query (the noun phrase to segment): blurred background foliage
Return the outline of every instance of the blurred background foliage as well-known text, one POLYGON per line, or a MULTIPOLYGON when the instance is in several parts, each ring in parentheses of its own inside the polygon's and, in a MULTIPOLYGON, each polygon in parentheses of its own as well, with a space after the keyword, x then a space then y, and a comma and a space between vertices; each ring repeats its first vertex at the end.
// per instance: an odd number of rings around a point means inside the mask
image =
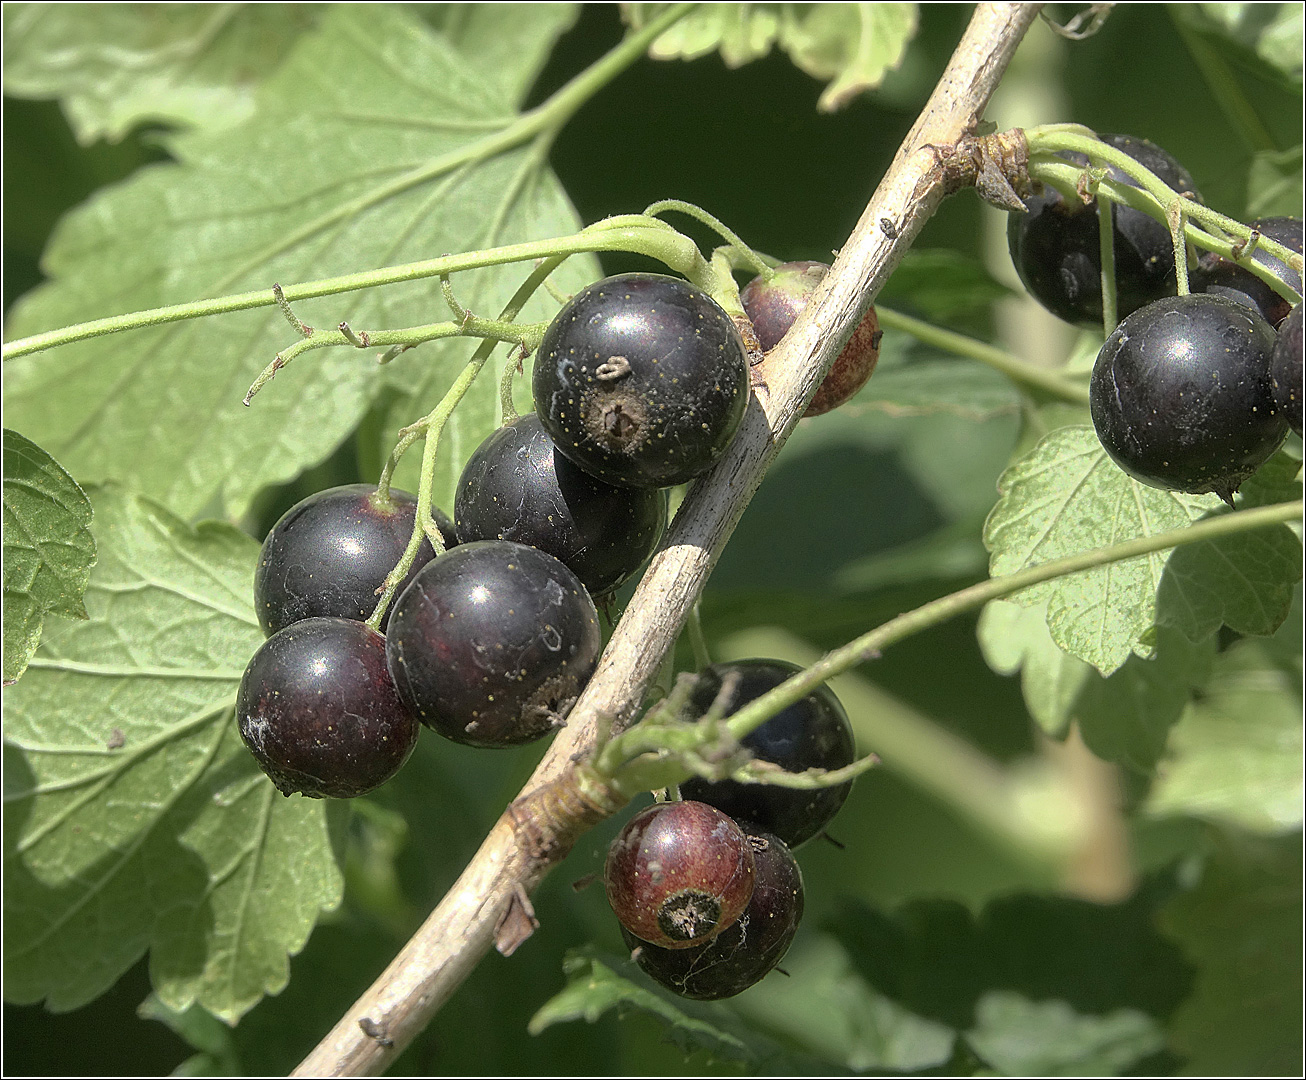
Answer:
MULTIPOLYGON (((1074 899, 937 800, 885 769, 862 778, 833 829, 841 846, 815 841, 802 852, 808 914, 783 975, 702 1016, 768 1035, 778 1056, 739 1060, 668 1036, 665 1024, 640 1010, 526 1033, 531 1016, 563 985, 563 954, 586 943, 621 965, 621 940, 600 888, 572 889, 599 868, 615 822, 588 835, 535 898, 542 929, 510 961, 491 954, 394 1068, 395 1074, 664 1074, 817 1068, 879 1073, 1234 1073, 1300 1075, 1300 834, 1258 839, 1189 819, 1139 820, 1130 839, 1136 889, 1110 904, 1074 899), (1063 1061, 1046 1057, 1049 1030, 1066 1048, 1063 1061)), ((830 648, 895 614, 987 575, 979 528, 995 497, 995 483, 1031 419, 998 382, 974 407, 909 405, 878 388, 879 376, 849 408, 798 428, 738 527, 701 604, 708 641, 723 656, 739 631, 779 625, 810 648, 830 648)), ((956 44, 971 11, 967 5, 925 4, 904 62, 876 89, 831 114, 816 109, 824 86, 778 53, 731 70, 717 57, 636 64, 582 108, 557 139, 550 161, 585 223, 672 196, 710 208, 756 248, 783 259, 829 259, 850 231, 956 44)), ((64 1015, 5 1005, 4 1067, 15 1075, 288 1071, 377 973, 457 874, 540 753, 537 747, 488 755, 423 738, 410 765, 353 816, 344 907, 324 920, 292 965, 288 990, 261 1003, 232 1031, 196 1011, 179 1017, 151 1004, 144 960, 94 1004, 64 1015)), ((1300 201, 1301 79, 1212 34, 1201 12, 1122 4, 1091 39, 1070 42, 1035 24, 988 113, 1001 126, 1065 120, 1150 138, 1182 160, 1213 207, 1240 216, 1274 198, 1300 201), (1272 178, 1294 170, 1298 187, 1276 195, 1272 178), (1251 132, 1232 101, 1245 103, 1261 124, 1251 132)), ((150 128, 79 144, 58 101, 4 97, 4 307, 41 280, 40 253, 59 216, 93 192, 167 156, 150 128)), ((900 703, 1003 763, 1034 753, 1039 740, 1015 678, 997 678, 984 662, 971 617, 902 643, 860 674, 900 703)), ((1005 217, 966 193, 947 201, 916 247, 954 252, 997 281, 976 304, 929 295, 928 276, 889 284, 885 302, 998 342, 1031 360, 1058 364, 1076 345, 1075 334, 1022 299, 1004 248, 1005 217)), ((616 5, 584 5, 529 94, 534 105, 614 45, 623 33, 616 5)), ((265 502, 262 528, 307 492, 365 478, 350 444, 265 502)), ((885 336, 881 375, 932 354, 900 334, 885 336)), ((606 272, 644 268, 637 258, 604 258, 606 272)), ((1147 793, 1147 777, 1124 778, 1131 801, 1147 793)), ((1048 14, 1064 21, 1077 9, 1053 4, 1048 14)))

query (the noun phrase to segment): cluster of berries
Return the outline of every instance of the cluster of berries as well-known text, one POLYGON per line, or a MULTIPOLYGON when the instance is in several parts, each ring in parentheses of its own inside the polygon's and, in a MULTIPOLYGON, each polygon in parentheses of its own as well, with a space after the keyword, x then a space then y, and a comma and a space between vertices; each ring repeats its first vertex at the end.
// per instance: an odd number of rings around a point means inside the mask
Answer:
POLYGON ((514 746, 540 737, 558 725, 596 667, 602 640, 594 599, 610 594, 642 565, 661 538, 666 522, 665 486, 687 482, 716 463, 737 428, 749 391, 746 351, 735 324, 710 297, 684 280, 634 273, 607 279, 585 288, 566 304, 545 332, 533 378, 537 411, 493 433, 470 457, 457 487, 454 522, 436 511, 436 523, 450 549, 438 558, 425 541, 378 633, 366 625, 386 577, 400 560, 413 532, 416 501, 405 493, 354 485, 318 493, 286 512, 264 541, 255 580, 255 607, 268 638, 247 667, 238 695, 238 730, 261 765, 282 792, 343 799, 366 793, 395 774, 413 750, 420 723, 457 742, 484 747, 514 746))
MULTIPOLYGON (((1302 435, 1302 314, 1244 265, 1253 261, 1301 293, 1301 276, 1295 269, 1249 244, 1236 262, 1205 252, 1190 270, 1190 295, 1178 296, 1173 242, 1166 226, 1128 206, 1116 206, 1111 220, 1118 323, 1097 357, 1090 385, 1091 416, 1103 446, 1121 468, 1144 484, 1191 493, 1215 492, 1230 503, 1237 488, 1279 448, 1289 428, 1302 435)), ((1009 250, 1021 280, 1040 303, 1059 318, 1081 325, 1101 325, 1103 315, 1098 205, 1067 199, 1049 186, 1027 201, 1027 213, 1012 213, 1008 229, 1009 250)), ((1169 154, 1149 142, 1122 135, 1102 135, 1102 141, 1127 153, 1186 199, 1202 202, 1191 176, 1169 154)), ((1253 221, 1252 229, 1298 253, 1303 251, 1303 220, 1280 217, 1253 221)), ((1133 185, 1133 181, 1112 166, 1110 179, 1133 185)), ((1067 153, 1066 158, 1086 166, 1083 156, 1067 153)))
MULTIPOLYGON (((781 961, 798 928, 804 905, 803 877, 791 850, 822 832, 846 799, 852 783, 809 789, 694 778, 679 787, 684 801, 660 802, 635 815, 611 845, 604 869, 607 895, 638 965, 659 983, 685 997, 714 1000, 733 996, 757 982, 781 961)), ((777 714, 741 741, 754 758, 795 774, 814 768, 832 770, 852 764, 855 754, 851 726, 837 697, 825 686, 777 714)), ((718 706, 727 716, 780 684, 800 669, 779 660, 753 660, 710 667, 699 676, 688 707, 689 719, 701 718, 722 695, 718 706)))

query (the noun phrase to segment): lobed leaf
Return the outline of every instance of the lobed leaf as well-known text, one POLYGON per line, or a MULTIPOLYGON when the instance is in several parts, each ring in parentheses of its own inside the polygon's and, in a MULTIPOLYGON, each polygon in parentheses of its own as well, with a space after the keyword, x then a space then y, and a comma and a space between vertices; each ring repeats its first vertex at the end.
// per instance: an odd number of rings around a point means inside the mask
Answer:
MULTIPOLYGON (((1202 641, 1224 623, 1246 633, 1270 633, 1287 617, 1301 544, 1286 525, 1128 560, 1065 577, 1023 592, 1014 599, 1025 607, 1046 603, 1051 637, 1060 648, 1110 676, 1135 652, 1151 653, 1154 625, 1174 626, 1192 641, 1202 641)), ((1147 487, 1133 480, 1111 462, 1090 427, 1065 427, 1052 432, 1002 474, 999 500, 986 522, 984 540, 990 552, 990 573, 996 577, 1072 554, 1178 528, 1220 508, 1215 495, 1194 496, 1147 487)))
POLYGON ((51 627, 25 678, 6 694, 4 764, 6 812, 4 842, 5 993, 16 1002, 44 1001, 54 1011, 76 1008, 104 991, 148 950, 155 992, 168 1008, 180 1012, 197 1003, 228 1023, 287 982, 288 955, 301 949, 320 911, 340 903, 341 885, 329 825, 344 807, 278 794, 243 746, 233 723, 234 697, 244 666, 263 639, 249 597, 258 544, 230 526, 210 521, 192 529, 155 502, 110 486, 93 496, 100 550, 86 595, 87 621, 51 627))
MULTIPOLYGON (((251 118, 232 130, 191 132, 172 140, 180 161, 143 170, 66 217, 47 250, 44 268, 53 280, 24 297, 11 312, 11 337, 126 311, 314 279, 576 230, 575 213, 527 133, 517 143, 502 134, 513 121, 513 102, 498 77, 402 10, 383 5, 333 7, 261 88, 251 118)), ((472 353, 472 343, 456 339, 422 346, 377 373, 373 353, 343 348, 312 353, 281 373, 246 410, 240 400, 257 373, 296 336, 273 307, 81 342, 5 364, 6 404, 15 419, 83 480, 128 479, 187 517, 217 504, 238 517, 262 488, 290 479, 331 453, 377 401, 383 402, 379 456, 388 454, 398 429, 431 408, 472 353)), ((448 317, 436 283, 424 281, 305 302, 296 311, 311 326, 348 322, 357 330, 431 323, 448 317)), ((497 420, 498 389, 492 373, 475 385, 450 422, 438 464, 437 502, 447 506, 463 461, 497 420)), ((457 276, 453 286, 462 304, 477 313, 496 314, 527 272, 509 265, 457 276)), ((559 274, 564 289, 595 277, 594 260, 574 259, 559 274)), ((398 482, 412 487, 419 454, 414 452, 398 482)), ((556 306, 539 300, 524 317, 547 318, 556 306)), ((540 36, 559 25, 544 19, 540 36)))
MULTIPOLYGON (((899 65, 918 27, 918 5, 911 3, 792 5, 788 4, 726 4, 702 5, 660 36, 649 50, 653 58, 691 60, 718 50, 727 65, 734 68, 766 56, 777 45, 788 53, 795 66, 828 84, 817 105, 822 112, 839 110, 862 93, 879 86, 888 72, 899 65)), ((623 15, 633 27, 643 26, 669 5, 650 3, 623 4, 623 15)))
POLYGON ((92 506, 77 482, 40 447, 8 427, 3 431, 3 538, 4 594, 3 680, 6 685, 15 682, 25 670, 39 642, 46 614, 76 619, 86 618, 83 596, 96 555, 96 544, 90 529, 92 506))
POLYGON ((1264 833, 1277 833, 1302 826, 1303 815, 1301 699, 1288 675, 1274 662, 1261 642, 1247 640, 1235 643, 1215 661, 1214 676, 1205 695, 1188 706, 1171 735, 1169 746, 1146 804, 1147 811, 1159 816, 1184 814, 1264 833))

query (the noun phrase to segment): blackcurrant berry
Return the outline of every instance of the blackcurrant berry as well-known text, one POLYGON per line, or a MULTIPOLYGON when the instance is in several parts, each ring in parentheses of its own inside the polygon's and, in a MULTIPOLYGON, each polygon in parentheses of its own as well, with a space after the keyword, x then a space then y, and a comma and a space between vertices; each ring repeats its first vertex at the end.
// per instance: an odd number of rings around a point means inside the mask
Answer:
POLYGON ((396 602, 387 635, 386 657, 401 700, 424 724, 453 741, 481 747, 504 747, 533 741, 557 726, 595 669, 602 642, 595 606, 576 576, 555 558, 535 548, 506 541, 479 541, 461 545, 426 565, 396 602))
MULTIPOLYGON (((1008 243, 1012 261, 1026 289, 1048 310, 1065 321, 1095 327, 1102 326, 1101 265, 1098 204, 1066 199, 1048 184, 1026 201, 1027 213, 1011 213, 1008 222, 1008 243)), ((1119 319, 1176 290, 1172 239, 1166 226, 1143 212, 1124 205, 1113 206, 1113 254, 1119 319)), ((1170 155, 1147 140, 1107 133, 1100 140, 1130 155, 1176 191, 1201 201, 1191 176, 1170 155)), ((1135 186, 1126 175, 1114 167, 1109 168, 1110 179, 1135 186)), ((1089 159, 1075 152, 1058 155, 1085 167, 1089 159)))
MULTIPOLYGON (((788 332, 830 269, 827 264, 813 261, 800 261, 777 265, 770 277, 759 276, 741 290, 740 298, 764 352, 770 352, 788 332)), ((850 400, 868 381, 876 365, 881 337, 875 309, 871 306, 834 362, 803 414, 807 418, 828 412, 850 400)))
POLYGON ((1279 328, 1271 362, 1271 376, 1275 405, 1282 413, 1295 433, 1301 437, 1303 430, 1303 325, 1302 304, 1293 307, 1290 313, 1279 328))
POLYGON ((238 691, 236 713, 240 735, 265 772, 285 795, 299 792, 310 797, 350 798, 367 793, 395 775, 415 747, 419 728, 415 717, 402 705, 386 666, 385 638, 361 622, 337 618, 311 618, 294 623, 265 640, 248 665, 238 691))
POLYGON ((605 882, 608 899, 621 924, 639 939, 673 950, 704 943, 731 925, 747 907, 754 888, 754 851, 746 836, 729 816, 705 804, 685 801, 654 804, 634 816, 611 844, 605 866, 605 882))
POLYGON ((663 487, 687 482, 712 467, 724 452, 742 417, 749 391, 745 346, 731 318, 705 293, 685 281, 661 275, 634 273, 607 278, 580 291, 567 303, 547 329, 534 365, 533 396, 542 424, 561 452, 585 471, 610 483, 635 487, 663 487))
POLYGON ((751 901, 736 921, 705 944, 679 949, 668 949, 642 941, 623 926, 622 935, 640 967, 660 984, 685 997, 702 1000, 718 1000, 736 995, 759 981, 781 961, 797 931, 804 908, 804 885, 799 865, 787 846, 778 838, 747 823, 739 823, 754 850, 755 880, 751 901))
MULTIPOLYGON (((1192 291, 1222 296, 1244 304, 1260 312, 1272 327, 1277 327, 1289 314, 1291 303, 1238 263, 1206 250, 1200 257, 1190 281, 1192 291)), ((1303 222, 1300 218, 1276 217, 1254 220, 1250 225, 1265 236, 1300 254, 1303 250, 1303 222)), ((1257 248, 1246 258, 1270 270, 1300 294, 1302 288, 1301 275, 1281 260, 1257 248)))
MULTIPOLYGON (((714 805, 736 819, 751 821, 780 838, 793 848, 821 832, 845 802, 853 781, 826 788, 800 789, 727 780, 714 782, 695 777, 679 786, 683 797, 714 805)), ((852 728, 840 702, 829 688, 824 686, 772 717, 741 741, 758 759, 774 763, 789 772, 801 772, 810 768, 835 769, 844 767, 856 760, 852 728)), ((701 673, 689 704, 690 715, 703 716, 716 699, 728 674, 737 676, 734 691, 724 703, 727 717, 801 670, 788 662, 773 660, 747 660, 711 666, 701 673)))
POLYGON ((1269 368, 1275 333, 1257 312, 1226 298, 1197 294, 1160 300, 1127 317, 1108 337, 1096 360, 1090 384, 1090 411, 1100 441, 1119 466, 1142 483, 1192 493, 1215 492, 1228 502, 1239 485, 1273 454, 1285 435, 1287 423, 1275 404, 1269 368))
POLYGON ((459 481, 455 501, 455 520, 459 541, 499 539, 514 541, 542 549, 569 566, 593 597, 612 592, 639 568, 659 541, 666 525, 666 499, 660 490, 616 487, 590 476, 560 455, 533 412, 492 433, 468 459, 459 481))
MULTIPOLYGON (((271 634, 301 619, 326 616, 366 620, 378 603, 378 591, 404 552, 412 533, 417 500, 410 493, 391 489, 388 504, 377 503, 375 486, 360 484, 327 489, 306 498, 285 513, 265 538, 255 574, 255 608, 265 633, 271 634)), ((413 566, 400 590, 434 554, 429 542, 423 541, 413 566)), ((436 509, 434 516, 447 545, 455 544, 454 529, 448 518, 436 509)), ((390 612, 381 623, 384 631, 390 612)))

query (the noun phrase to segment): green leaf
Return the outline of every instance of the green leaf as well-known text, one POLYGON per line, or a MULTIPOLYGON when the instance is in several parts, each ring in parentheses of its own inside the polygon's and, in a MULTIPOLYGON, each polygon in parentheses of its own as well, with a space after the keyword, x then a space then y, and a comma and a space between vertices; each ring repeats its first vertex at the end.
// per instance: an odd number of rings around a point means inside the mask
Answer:
MULTIPOLYGON (((829 82, 817 105, 821 111, 836 111, 865 91, 878 87, 888 72, 899 65, 918 26, 917 4, 911 3, 792 5, 788 4, 725 4, 702 5, 660 36, 649 50, 653 58, 690 60, 718 50, 727 66, 737 67, 768 55, 776 43, 785 50, 797 67, 815 77, 829 82)), ((634 28, 645 25, 669 4, 623 4, 623 15, 634 28)))
POLYGON ((1267 150, 1256 153, 1248 170, 1247 193, 1247 216, 1251 218, 1280 216, 1293 216, 1301 213, 1303 198, 1303 148, 1299 145, 1284 151, 1267 150))
POLYGON ((882 371, 878 369, 864 388, 842 409, 854 415, 873 409, 891 416, 922 416, 945 413, 971 420, 986 420, 996 416, 1018 413, 1020 396, 1011 382, 996 371, 973 361, 951 358, 930 358, 901 340, 908 335, 886 331, 881 346, 886 350, 903 349, 903 353, 919 355, 920 359, 908 363, 889 365, 882 371))
POLYGON ((1077 722, 1085 742, 1097 756, 1148 774, 1164 750, 1168 732, 1180 716, 1194 689, 1206 682, 1215 650, 1214 637, 1195 644, 1171 629, 1158 634, 1152 659, 1132 656, 1108 678, 1103 678, 1093 667, 1061 650, 1050 637, 1044 607, 1024 607, 1012 601, 993 601, 982 611, 977 631, 986 660, 997 673, 1010 675, 1019 670, 1027 708, 1040 727, 1054 738, 1064 735, 1072 721, 1077 722))
POLYGON ((87 622, 52 624, 24 679, 6 693, 4 767, 6 812, 4 842, 5 993, 18 1003, 44 1000, 53 1011, 73 1009, 98 996, 149 949, 153 984, 161 1002, 178 1013, 197 1003, 228 1023, 286 983, 289 954, 301 949, 320 911, 338 905, 342 888, 327 822, 347 808, 278 794, 245 749, 233 724, 234 696, 245 665, 263 639, 250 600, 258 544, 228 525, 208 521, 192 529, 155 502, 108 487, 93 495, 100 552, 86 595, 87 622))
MULTIPOLYGON (((1151 652, 1144 638, 1157 622, 1180 629, 1190 640, 1201 641, 1224 623, 1249 633, 1270 633, 1287 616, 1301 546, 1286 524, 1133 559, 1065 577, 1022 592, 1015 600, 1026 607, 1047 603, 1049 629, 1055 644, 1109 676, 1134 652, 1151 652)), ((1065 556, 1185 526, 1221 507, 1215 495, 1194 496, 1143 486, 1112 464, 1090 427, 1066 427, 1050 433, 1005 472, 999 483, 1001 495, 985 526, 985 542, 991 553, 990 572, 995 578, 1065 556)))
POLYGON ((1245 49, 1265 64, 1300 85, 1303 71, 1303 9, 1301 3, 1203 3, 1194 6, 1194 21, 1208 31, 1218 33, 1235 45, 1245 49))
POLYGON ((1160 915, 1160 924, 1199 969, 1194 990, 1170 1020, 1172 1046, 1187 1059, 1181 1073, 1196 1076, 1296 1076, 1302 1074, 1302 969, 1301 834, 1267 844, 1249 845, 1223 841, 1208 861, 1198 885, 1171 901, 1160 915))
POLYGON ((1133 1064, 1165 1047, 1165 1038, 1159 1021, 1135 1009, 1121 1009, 1099 1016, 1084 1016, 1061 1000, 1033 1002, 1011 991, 996 990, 986 993, 976 1005, 977 1025, 966 1033, 966 1039, 978 1055, 997 1070, 1000 1076, 1120 1076, 1133 1064))
POLYGON ((69 474, 41 448, 18 433, 6 428, 3 433, 3 531, 4 599, 3 680, 7 686, 23 674, 39 642, 46 614, 76 619, 86 618, 83 596, 97 552, 90 528, 93 513, 87 496, 69 474))
POLYGON ((660 1021, 670 1039, 686 1053, 699 1049, 733 1061, 751 1061, 755 1059, 747 1045, 734 1035, 709 1022, 696 1018, 673 1003, 669 997, 644 988, 617 974, 610 965, 588 950, 570 950, 564 959, 564 973, 568 980, 567 985, 544 1004, 531 1019, 528 1029, 535 1036, 554 1024, 582 1019, 592 1024, 610 1009, 638 1010, 660 1021))
POLYGON ((79 142, 86 146, 102 138, 115 143, 140 123, 229 128, 252 114, 257 86, 279 65, 300 34, 319 21, 324 4, 201 5, 68 5, 23 3, 4 5, 4 93, 21 97, 58 97, 79 142))
POLYGON ((899 65, 917 29, 918 11, 915 3, 784 5, 778 40, 796 66, 815 77, 830 80, 818 102, 818 110, 830 112, 843 107, 865 91, 878 87, 888 72, 899 65))
MULTIPOLYGON (((419 21, 385 5, 333 7, 260 90, 254 116, 233 130, 192 132, 173 140, 181 162, 147 169, 66 217, 45 255, 46 272, 55 280, 27 295, 11 312, 10 336, 136 309, 314 279, 576 230, 576 217, 529 132, 504 140, 513 109, 500 86, 419 21)), ((258 372, 297 336, 273 307, 86 341, 5 364, 6 406, 18 422, 84 481, 125 478, 188 517, 216 504, 239 516, 261 488, 286 481, 328 456, 379 398, 389 403, 380 456, 388 455, 398 429, 430 410, 471 355, 471 341, 424 344, 378 372, 372 353, 346 348, 311 353, 284 371, 245 409, 240 399, 258 372)), ((305 302, 296 311, 310 325, 331 326, 347 319, 356 330, 423 324, 447 317, 435 283, 424 281, 305 302)), ((436 502, 448 507, 464 459, 497 421, 498 390, 493 369, 475 384, 446 429, 437 468, 436 502)), ((528 272, 509 265, 456 276, 452 285, 461 303, 477 313, 496 314, 528 272)), ((560 288, 572 290, 597 275, 593 258, 572 259, 558 274, 560 288)), ((407 456, 398 483, 411 486, 420 450, 407 456)), ((537 299, 524 318, 544 319, 557 309, 537 299)))
POLYGON ((1172 732, 1167 752, 1145 807, 1155 815, 1185 814, 1269 834, 1301 826, 1303 816, 1301 699, 1288 675, 1272 660, 1263 644, 1250 640, 1236 643, 1217 659, 1213 676, 1204 696, 1189 706, 1172 732))

